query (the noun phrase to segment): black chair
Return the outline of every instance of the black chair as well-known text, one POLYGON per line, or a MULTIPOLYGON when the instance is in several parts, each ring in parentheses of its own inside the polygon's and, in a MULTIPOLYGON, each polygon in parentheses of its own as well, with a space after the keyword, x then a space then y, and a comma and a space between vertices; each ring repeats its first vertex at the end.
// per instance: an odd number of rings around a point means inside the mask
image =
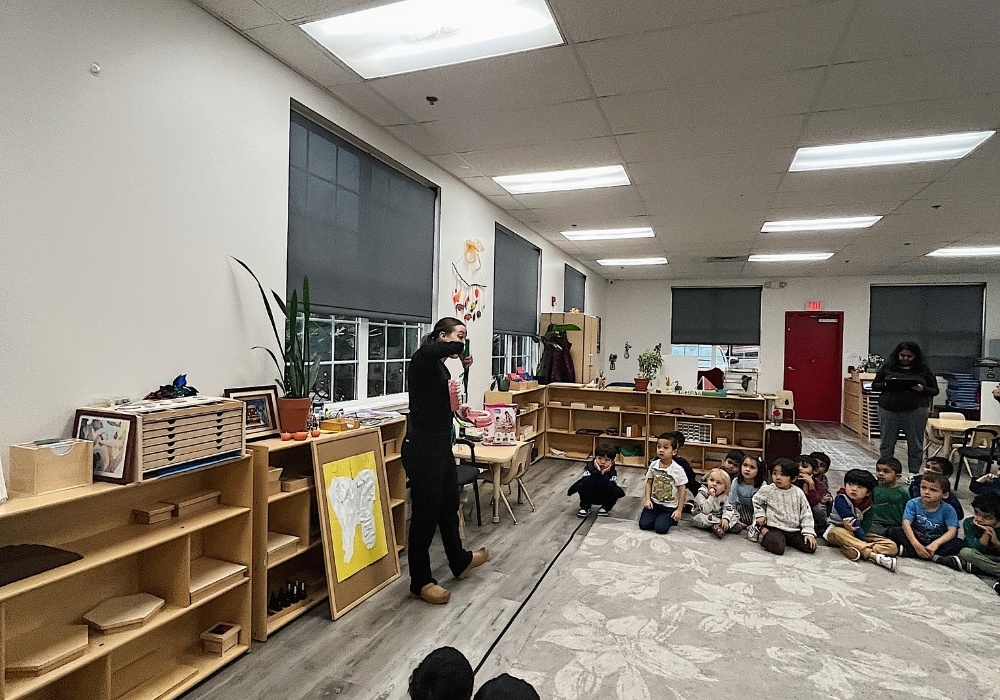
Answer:
POLYGON ((475 502, 477 525, 482 526, 480 499, 480 495, 478 482, 482 472, 477 465, 475 454, 475 445, 473 441, 462 438, 455 440, 455 444, 461 444, 467 446, 470 452, 470 459, 468 464, 464 460, 457 467, 457 473, 458 485, 460 490, 465 486, 471 484, 473 487, 475 502))
POLYGON ((970 460, 983 462, 987 471, 1000 459, 1000 433, 992 426, 981 425, 965 431, 962 445, 958 446, 955 451, 959 456, 959 463, 955 465, 955 477, 954 490, 958 489, 963 466, 969 472, 970 478, 975 478, 972 472, 970 460))

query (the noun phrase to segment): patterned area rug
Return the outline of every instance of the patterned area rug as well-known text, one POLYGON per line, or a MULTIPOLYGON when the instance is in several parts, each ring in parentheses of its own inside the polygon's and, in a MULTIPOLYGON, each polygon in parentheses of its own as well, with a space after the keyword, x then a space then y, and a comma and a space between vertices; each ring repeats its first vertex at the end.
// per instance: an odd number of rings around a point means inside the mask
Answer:
POLYGON ((1000 640, 1000 610, 996 594, 980 579, 938 565, 904 561, 895 575, 872 564, 853 564, 828 547, 811 556, 791 551, 777 558, 737 535, 718 540, 683 523, 665 536, 639 531, 635 522, 599 517, 579 549, 545 580, 541 593, 547 601, 517 655, 512 674, 532 681, 542 697, 569 700, 600 698, 692 700, 709 697, 873 699, 921 698, 939 700, 965 699, 1000 700, 1000 669, 995 653, 1000 640))
POLYGON ((867 454, 857 447, 845 441, 803 438, 803 452, 808 454, 814 451, 820 451, 830 455, 832 460, 831 471, 846 471, 853 468, 865 469, 873 472, 878 453, 867 454))

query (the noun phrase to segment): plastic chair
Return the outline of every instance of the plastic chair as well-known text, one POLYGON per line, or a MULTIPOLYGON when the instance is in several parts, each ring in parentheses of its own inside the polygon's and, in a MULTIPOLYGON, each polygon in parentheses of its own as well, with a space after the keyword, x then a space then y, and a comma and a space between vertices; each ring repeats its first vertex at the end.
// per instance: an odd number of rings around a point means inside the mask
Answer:
MULTIPOLYGON (((478 482, 484 471, 477 466, 475 454, 475 443, 470 440, 461 438, 456 440, 454 444, 461 444, 467 446, 470 451, 470 458, 467 464, 464 459, 456 466, 459 491, 469 484, 473 485, 477 525, 482 526, 479 486, 478 482)), ((464 522, 464 514, 460 503, 459 510, 460 522, 464 522)))
POLYGON ((782 419, 791 423, 795 423, 794 395, 792 391, 783 389, 776 392, 776 397, 774 406, 782 411, 782 419))
MULTIPOLYGON (((522 490, 527 497, 527 492, 523 488, 521 478, 527 471, 530 465, 530 457, 532 444, 530 442, 520 445, 509 465, 501 468, 500 485, 509 487, 512 482, 518 482, 518 501, 519 503, 522 490)), ((507 497, 501 487, 500 496, 514 523, 518 523, 507 497)), ((490 472, 484 472, 480 478, 487 479, 492 479, 490 472)), ((529 496, 528 500, 533 512, 535 510, 529 496)))
POLYGON ((965 414, 958 412, 953 412, 943 411, 938 414, 937 418, 943 420, 966 420, 965 414))
POLYGON ((1000 426, 994 425, 980 425, 966 430, 963 439, 963 443, 955 450, 959 456, 960 462, 955 471, 955 477, 954 490, 958 489, 963 465, 972 480, 977 477, 972 472, 970 460, 984 463, 986 471, 990 469, 993 463, 1000 459, 1000 426))
POLYGON ((925 424, 924 439, 924 444, 923 453, 925 462, 929 458, 939 455, 944 446, 944 441, 943 436, 933 430, 929 423, 925 424))

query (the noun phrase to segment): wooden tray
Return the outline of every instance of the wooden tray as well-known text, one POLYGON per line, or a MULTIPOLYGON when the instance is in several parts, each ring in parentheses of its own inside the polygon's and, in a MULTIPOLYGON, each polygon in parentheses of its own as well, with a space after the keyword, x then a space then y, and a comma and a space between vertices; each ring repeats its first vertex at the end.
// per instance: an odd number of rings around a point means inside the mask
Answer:
POLYGON ((193 604, 238 581, 247 575, 247 566, 216 559, 206 556, 202 556, 191 561, 189 589, 190 593, 190 603, 193 604))
POLYGON ((142 627, 165 605, 165 600, 147 593, 140 593, 135 595, 108 599, 84 615, 84 619, 93 629, 104 634, 128 631, 142 627))
POLYGON ((294 553, 298 547, 301 537, 275 532, 268 532, 267 541, 267 562, 270 564, 294 553))
POLYGON ((180 517, 204 510, 212 508, 219 504, 221 499, 221 491, 206 490, 172 497, 165 498, 163 502, 174 505, 174 515, 180 517))
POLYGON ((9 642, 6 657, 6 676, 11 677, 36 677, 49 672, 84 655, 88 647, 88 627, 84 625, 58 625, 33 631, 13 639, 9 642))

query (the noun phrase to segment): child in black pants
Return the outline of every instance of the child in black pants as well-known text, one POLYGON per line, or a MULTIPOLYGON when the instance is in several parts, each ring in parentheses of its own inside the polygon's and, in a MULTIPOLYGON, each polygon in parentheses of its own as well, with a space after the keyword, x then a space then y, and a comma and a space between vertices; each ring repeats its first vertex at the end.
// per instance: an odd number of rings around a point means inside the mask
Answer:
POLYGON ((599 515, 607 516, 618 500, 625 495, 624 491, 617 483, 618 476, 615 465, 617 448, 603 443, 595 450, 593 460, 586 465, 583 476, 568 489, 568 495, 578 494, 580 499, 580 507, 577 513, 579 517, 588 517, 593 504, 600 504, 599 515))

